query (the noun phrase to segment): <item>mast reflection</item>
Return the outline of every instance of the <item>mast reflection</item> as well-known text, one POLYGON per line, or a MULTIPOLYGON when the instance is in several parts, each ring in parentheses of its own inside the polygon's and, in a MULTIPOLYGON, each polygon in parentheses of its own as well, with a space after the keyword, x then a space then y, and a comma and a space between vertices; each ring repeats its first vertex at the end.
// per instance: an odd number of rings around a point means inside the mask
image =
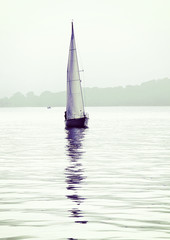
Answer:
POLYGON ((68 211, 72 214, 69 216, 74 218, 76 223, 86 224, 88 222, 85 220, 83 220, 83 212, 78 208, 80 208, 80 204, 85 200, 85 198, 79 195, 78 191, 81 187, 81 184, 85 181, 83 181, 86 177, 85 178, 83 167, 80 161, 82 157, 83 152, 84 152, 82 144, 85 134, 86 129, 80 128, 73 128, 65 130, 67 134, 66 138, 68 141, 67 146, 66 144, 67 155, 69 158, 69 165, 65 170, 66 179, 67 185, 67 189, 69 193, 66 197, 75 203, 75 207, 68 211))

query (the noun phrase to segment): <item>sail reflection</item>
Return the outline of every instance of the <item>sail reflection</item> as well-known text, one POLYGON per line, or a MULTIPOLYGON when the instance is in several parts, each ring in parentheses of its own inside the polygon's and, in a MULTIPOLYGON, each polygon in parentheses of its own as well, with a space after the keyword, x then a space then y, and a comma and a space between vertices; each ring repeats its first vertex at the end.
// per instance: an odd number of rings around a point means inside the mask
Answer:
POLYGON ((86 199, 78 194, 78 189, 80 189, 82 184, 83 183, 85 178, 84 171, 82 164, 80 160, 84 151, 83 148, 82 144, 85 134, 86 129, 80 128, 72 128, 66 130, 68 143, 66 144, 67 155, 69 158, 69 165, 65 170, 66 179, 67 185, 67 189, 69 192, 69 194, 65 196, 72 201, 75 205, 75 207, 70 210, 69 209, 70 214, 70 218, 71 217, 75 218, 75 222, 78 223, 85 224, 88 222, 85 220, 83 220, 83 214, 82 210, 78 209, 80 208, 80 204, 86 199))

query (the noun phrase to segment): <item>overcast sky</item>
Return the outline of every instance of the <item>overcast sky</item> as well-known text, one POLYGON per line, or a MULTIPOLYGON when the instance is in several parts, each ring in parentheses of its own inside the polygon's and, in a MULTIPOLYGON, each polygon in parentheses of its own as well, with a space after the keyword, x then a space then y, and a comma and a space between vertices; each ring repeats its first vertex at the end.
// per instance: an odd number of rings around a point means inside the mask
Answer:
POLYGON ((33 90, 37 94, 47 90, 55 92, 65 90, 66 86, 66 74, 69 44, 71 31, 71 20, 74 19, 74 27, 80 68, 84 70, 83 77, 83 87, 109 87, 140 84, 142 82, 166 77, 170 77, 170 0, 0 0, 0 97, 5 96, 9 96, 18 91, 25 93, 33 90))

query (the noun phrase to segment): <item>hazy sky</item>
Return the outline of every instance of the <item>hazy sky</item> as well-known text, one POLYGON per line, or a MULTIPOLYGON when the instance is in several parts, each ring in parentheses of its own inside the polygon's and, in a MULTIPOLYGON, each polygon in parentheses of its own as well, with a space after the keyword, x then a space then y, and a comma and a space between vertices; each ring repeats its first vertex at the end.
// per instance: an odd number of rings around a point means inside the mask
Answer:
POLYGON ((120 85, 134 85, 149 80, 170 77, 170 0, 0 0, 0 97, 7 95, 9 96, 18 91, 25 93, 29 91, 33 91, 38 94, 45 90, 57 92, 66 89, 66 75, 68 52, 71 30, 71 20, 74 19, 75 34, 78 52, 80 69, 84 69, 83 84, 84 87, 112 87, 120 85))

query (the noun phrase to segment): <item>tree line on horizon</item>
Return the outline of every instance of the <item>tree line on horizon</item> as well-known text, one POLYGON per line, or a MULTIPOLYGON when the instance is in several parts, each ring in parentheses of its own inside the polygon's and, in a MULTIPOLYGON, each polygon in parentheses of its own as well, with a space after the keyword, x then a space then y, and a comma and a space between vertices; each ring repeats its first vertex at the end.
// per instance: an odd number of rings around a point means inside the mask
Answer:
MULTIPOLYGON (((132 86, 121 87, 105 88, 96 88, 98 87, 91 88, 87 88, 83 89, 84 94, 84 98, 86 106, 170 106, 170 79, 166 78, 165 79, 155 80, 145 82, 140 85, 132 86)), ((66 102, 66 92, 58 92, 56 93, 48 91, 44 91, 40 96, 35 95, 33 92, 29 92, 25 95, 19 92, 16 93, 11 97, 0 98, 0 107, 46 107, 50 106, 52 107, 65 106, 66 102)))

